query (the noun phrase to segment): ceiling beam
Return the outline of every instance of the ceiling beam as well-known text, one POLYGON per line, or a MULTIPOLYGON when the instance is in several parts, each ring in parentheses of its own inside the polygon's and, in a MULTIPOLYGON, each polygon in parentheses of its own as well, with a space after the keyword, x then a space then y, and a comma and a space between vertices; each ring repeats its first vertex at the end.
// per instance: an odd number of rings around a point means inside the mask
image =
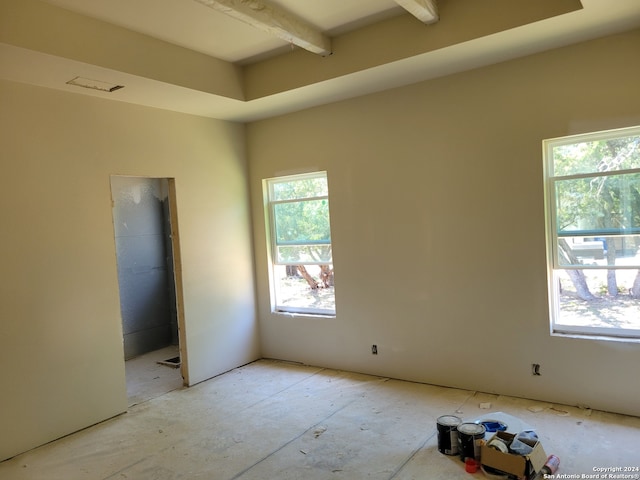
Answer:
POLYGON ((195 0, 200 3, 230 16, 309 51, 326 57, 331 54, 331 43, 330 39, 308 23, 286 11, 258 0, 195 0))
POLYGON ((436 0, 396 0, 394 1, 425 24, 429 24, 437 22, 439 19, 438 8, 437 10, 436 0))

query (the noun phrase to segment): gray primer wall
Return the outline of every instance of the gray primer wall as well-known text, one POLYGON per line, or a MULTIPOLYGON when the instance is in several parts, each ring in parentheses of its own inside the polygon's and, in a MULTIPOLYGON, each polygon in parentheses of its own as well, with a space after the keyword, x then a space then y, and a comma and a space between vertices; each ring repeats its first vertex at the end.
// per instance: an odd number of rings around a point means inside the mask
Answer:
POLYGON ((171 288, 173 275, 169 232, 170 224, 166 218, 168 213, 167 179, 113 176, 111 180, 113 201, 114 228, 118 263, 118 272, 123 328, 125 358, 128 359, 169 345, 177 340, 174 300, 175 289, 171 288))

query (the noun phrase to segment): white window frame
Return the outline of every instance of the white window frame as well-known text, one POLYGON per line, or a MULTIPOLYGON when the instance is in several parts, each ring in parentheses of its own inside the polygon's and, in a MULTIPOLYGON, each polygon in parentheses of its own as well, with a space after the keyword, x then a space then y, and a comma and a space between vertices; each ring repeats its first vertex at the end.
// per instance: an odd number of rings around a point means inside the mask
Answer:
MULTIPOLYGON (((324 178, 327 182, 328 189, 328 177, 326 171, 318 171, 310 173, 295 174, 263 179, 263 191, 265 210, 265 218, 267 245, 267 255, 269 274, 271 309, 272 313, 299 314, 312 316, 331 317, 336 317, 336 309, 324 309, 279 305, 276 293, 276 282, 274 268, 280 265, 298 265, 302 262, 286 261, 278 261, 276 230, 275 206, 279 204, 306 201, 329 200, 329 195, 312 196, 293 200, 273 200, 273 187, 275 183, 316 178, 324 178)), ((305 260, 303 265, 318 265, 333 264, 333 257, 330 262, 322 261, 305 260)), ((328 246, 333 250, 331 238, 328 243, 321 243, 328 246)), ((307 245, 303 242, 290 244, 293 245, 307 245)))
MULTIPOLYGON (((629 269, 638 270, 638 266, 597 266, 589 265, 573 266, 563 265, 559 263, 557 213, 555 182, 564 180, 640 173, 640 168, 603 172, 557 176, 554 175, 553 152, 554 147, 579 143, 640 135, 640 126, 632 127, 543 140, 545 218, 546 228, 547 270, 550 322, 550 335, 568 336, 609 340, 640 342, 640 330, 619 328, 588 326, 579 326, 563 324, 556 322, 560 315, 560 284, 559 271, 571 269, 582 270, 596 270, 609 269, 620 270, 629 269)), ((594 235, 585 235, 589 237, 594 235)))

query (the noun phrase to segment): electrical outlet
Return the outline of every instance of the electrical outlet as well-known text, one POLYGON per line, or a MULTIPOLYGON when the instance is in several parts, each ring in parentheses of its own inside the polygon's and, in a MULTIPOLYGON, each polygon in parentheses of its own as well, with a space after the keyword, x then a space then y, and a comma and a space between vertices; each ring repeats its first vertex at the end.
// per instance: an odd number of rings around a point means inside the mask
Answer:
POLYGON ((532 371, 532 375, 536 376, 540 376, 541 375, 540 368, 540 364, 533 363, 531 366, 532 371))
POLYGON ((373 355, 377 355, 378 354, 378 350, 377 345, 375 345, 375 344, 371 346, 371 352, 373 355))

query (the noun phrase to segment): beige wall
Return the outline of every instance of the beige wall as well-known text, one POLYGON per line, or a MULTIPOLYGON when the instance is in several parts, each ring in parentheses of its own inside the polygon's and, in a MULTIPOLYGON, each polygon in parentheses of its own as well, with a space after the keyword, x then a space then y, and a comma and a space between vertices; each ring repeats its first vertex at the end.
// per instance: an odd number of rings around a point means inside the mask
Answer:
POLYGON ((183 269, 185 332, 191 385, 261 356, 272 357, 395 377, 572 404, 639 415, 637 371, 640 355, 637 344, 549 337, 545 269, 541 139, 586 131, 640 124, 640 66, 637 61, 640 30, 498 65, 256 123, 244 126, 8 82, 0 82, 0 146, 4 182, 0 194, 3 228, 1 359, 0 460, 126 410, 123 353, 109 183, 110 174, 175 178, 183 269), (278 316, 269 312, 261 178, 316 169, 328 169, 331 196, 338 314, 335 319, 278 316), (248 149, 256 258, 260 342, 255 314, 245 143, 248 149), (542 377, 530 376, 532 362, 542 364, 542 377), (373 342, 379 346, 379 356, 369 354, 373 342))
POLYGON ((123 412, 127 407, 115 248, 110 194, 110 174, 175 178, 183 269, 185 330, 190 383, 196 383, 259 357, 246 174, 244 126, 8 82, 0 82, 0 137, 3 185, 0 191, 0 208, 3 219, 0 341, 1 426, 0 460, 123 412))
POLYGON ((263 356, 438 384, 640 415, 637 369, 640 362, 639 344, 550 337, 548 319, 542 173, 542 139, 570 134, 640 124, 639 67, 640 30, 497 65, 251 124, 247 131, 248 138, 261 341, 263 356), (318 169, 328 170, 331 206, 337 309, 336 319, 295 317, 271 314, 269 304, 261 178, 318 169), (531 376, 531 363, 541 363, 541 377, 531 376), (378 344, 379 356, 371 356, 370 345, 378 344))

